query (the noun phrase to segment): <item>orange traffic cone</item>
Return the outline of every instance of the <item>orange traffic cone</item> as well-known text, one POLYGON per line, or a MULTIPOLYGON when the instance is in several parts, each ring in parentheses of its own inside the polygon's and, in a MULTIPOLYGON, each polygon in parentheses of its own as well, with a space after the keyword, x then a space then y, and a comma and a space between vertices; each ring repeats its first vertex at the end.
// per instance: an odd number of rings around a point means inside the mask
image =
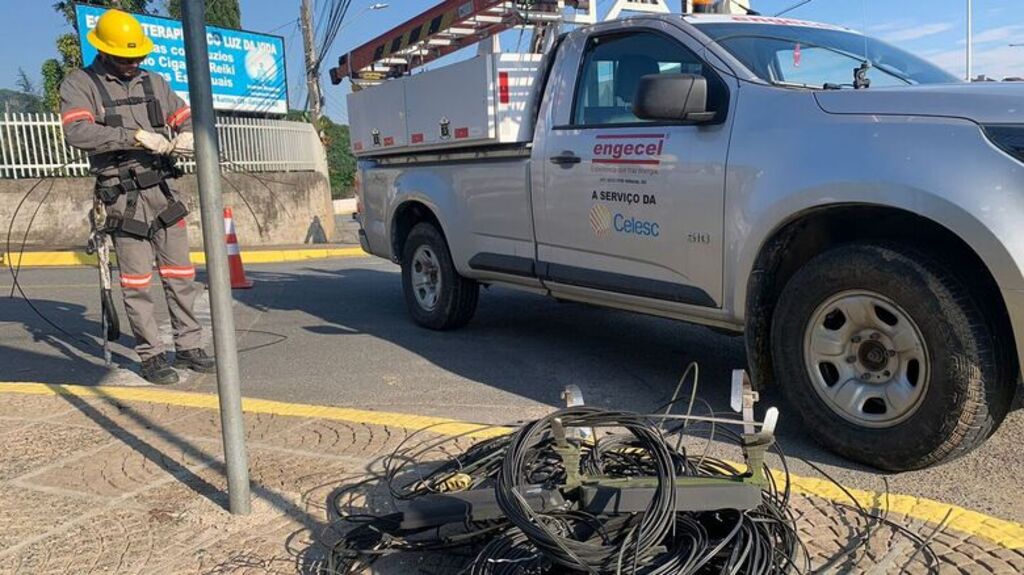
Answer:
POLYGON ((235 225, 233 219, 233 212, 231 207, 225 207, 224 212, 224 222, 231 283, 232 289, 248 289, 253 287, 253 282, 246 278, 237 238, 235 225))

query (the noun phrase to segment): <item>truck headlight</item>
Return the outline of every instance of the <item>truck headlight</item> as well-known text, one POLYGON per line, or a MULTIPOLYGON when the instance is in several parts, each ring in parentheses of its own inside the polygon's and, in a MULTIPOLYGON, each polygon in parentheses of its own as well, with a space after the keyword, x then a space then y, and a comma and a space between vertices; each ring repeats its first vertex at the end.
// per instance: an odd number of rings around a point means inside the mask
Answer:
POLYGON ((990 125, 984 127, 984 131, 987 137, 997 146, 1020 161, 1024 162, 1024 125, 990 125))

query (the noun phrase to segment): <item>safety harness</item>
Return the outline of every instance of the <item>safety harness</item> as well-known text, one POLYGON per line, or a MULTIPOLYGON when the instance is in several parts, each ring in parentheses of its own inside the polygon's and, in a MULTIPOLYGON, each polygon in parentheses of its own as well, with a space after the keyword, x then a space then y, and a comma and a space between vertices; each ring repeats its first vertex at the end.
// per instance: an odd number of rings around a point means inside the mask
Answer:
MULTIPOLYGON (((127 196, 124 214, 109 212, 104 226, 107 230, 119 231, 128 235, 150 239, 159 230, 171 227, 186 217, 189 211, 184 203, 175 199, 166 180, 180 178, 184 172, 175 165, 173 158, 158 156, 154 168, 148 169, 125 167, 124 152, 110 152, 119 166, 118 184, 109 186, 96 185, 96 194, 106 206, 113 205, 123 193, 127 196), (141 191, 158 185, 169 205, 156 216, 152 224, 148 225, 134 218, 141 191)), ((123 115, 111 113, 114 108, 145 104, 151 126, 156 129, 166 126, 161 104, 155 95, 151 78, 148 74, 142 78, 144 97, 131 97, 114 100, 97 72, 90 67, 84 70, 97 88, 104 110, 103 117, 95 119, 98 124, 110 127, 124 127, 123 115)))

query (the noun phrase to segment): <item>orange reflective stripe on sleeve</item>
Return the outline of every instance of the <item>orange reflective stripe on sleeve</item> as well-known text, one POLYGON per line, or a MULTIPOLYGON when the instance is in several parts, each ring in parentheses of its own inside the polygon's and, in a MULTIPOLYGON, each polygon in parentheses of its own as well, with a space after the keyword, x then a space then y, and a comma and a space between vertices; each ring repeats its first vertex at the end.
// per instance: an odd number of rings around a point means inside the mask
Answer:
POLYGON ((66 126, 67 125, 74 122, 86 120, 95 123, 95 118, 91 111, 83 108, 70 109, 62 115, 62 124, 66 126))
POLYGON ((167 279, 193 279, 195 276, 195 270, 194 266, 161 266, 159 269, 160 277, 167 279))
POLYGON ((121 274, 120 279, 121 287, 127 289, 144 289, 149 287, 152 279, 152 274, 138 275, 121 274))
POLYGON ((191 113, 190 107, 186 106, 169 115, 166 122, 172 127, 176 128, 182 124, 186 120, 190 117, 191 113))

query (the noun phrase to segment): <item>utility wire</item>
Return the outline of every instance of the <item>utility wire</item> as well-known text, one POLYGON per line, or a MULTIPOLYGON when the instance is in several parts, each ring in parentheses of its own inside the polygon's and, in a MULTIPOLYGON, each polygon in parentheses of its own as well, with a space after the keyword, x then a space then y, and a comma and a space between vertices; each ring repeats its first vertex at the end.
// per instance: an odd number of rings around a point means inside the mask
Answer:
POLYGON ((318 46, 317 54, 317 58, 312 69, 316 74, 320 73, 322 63, 328 52, 332 48, 351 5, 351 0, 332 0, 327 24, 318 46))
POLYGON ((297 19, 292 19, 264 33, 271 34, 290 25, 295 25, 300 21, 297 19))
POLYGON ((775 14, 774 17, 779 17, 783 15, 799 8, 812 2, 814 0, 801 0, 801 1, 775 14))

